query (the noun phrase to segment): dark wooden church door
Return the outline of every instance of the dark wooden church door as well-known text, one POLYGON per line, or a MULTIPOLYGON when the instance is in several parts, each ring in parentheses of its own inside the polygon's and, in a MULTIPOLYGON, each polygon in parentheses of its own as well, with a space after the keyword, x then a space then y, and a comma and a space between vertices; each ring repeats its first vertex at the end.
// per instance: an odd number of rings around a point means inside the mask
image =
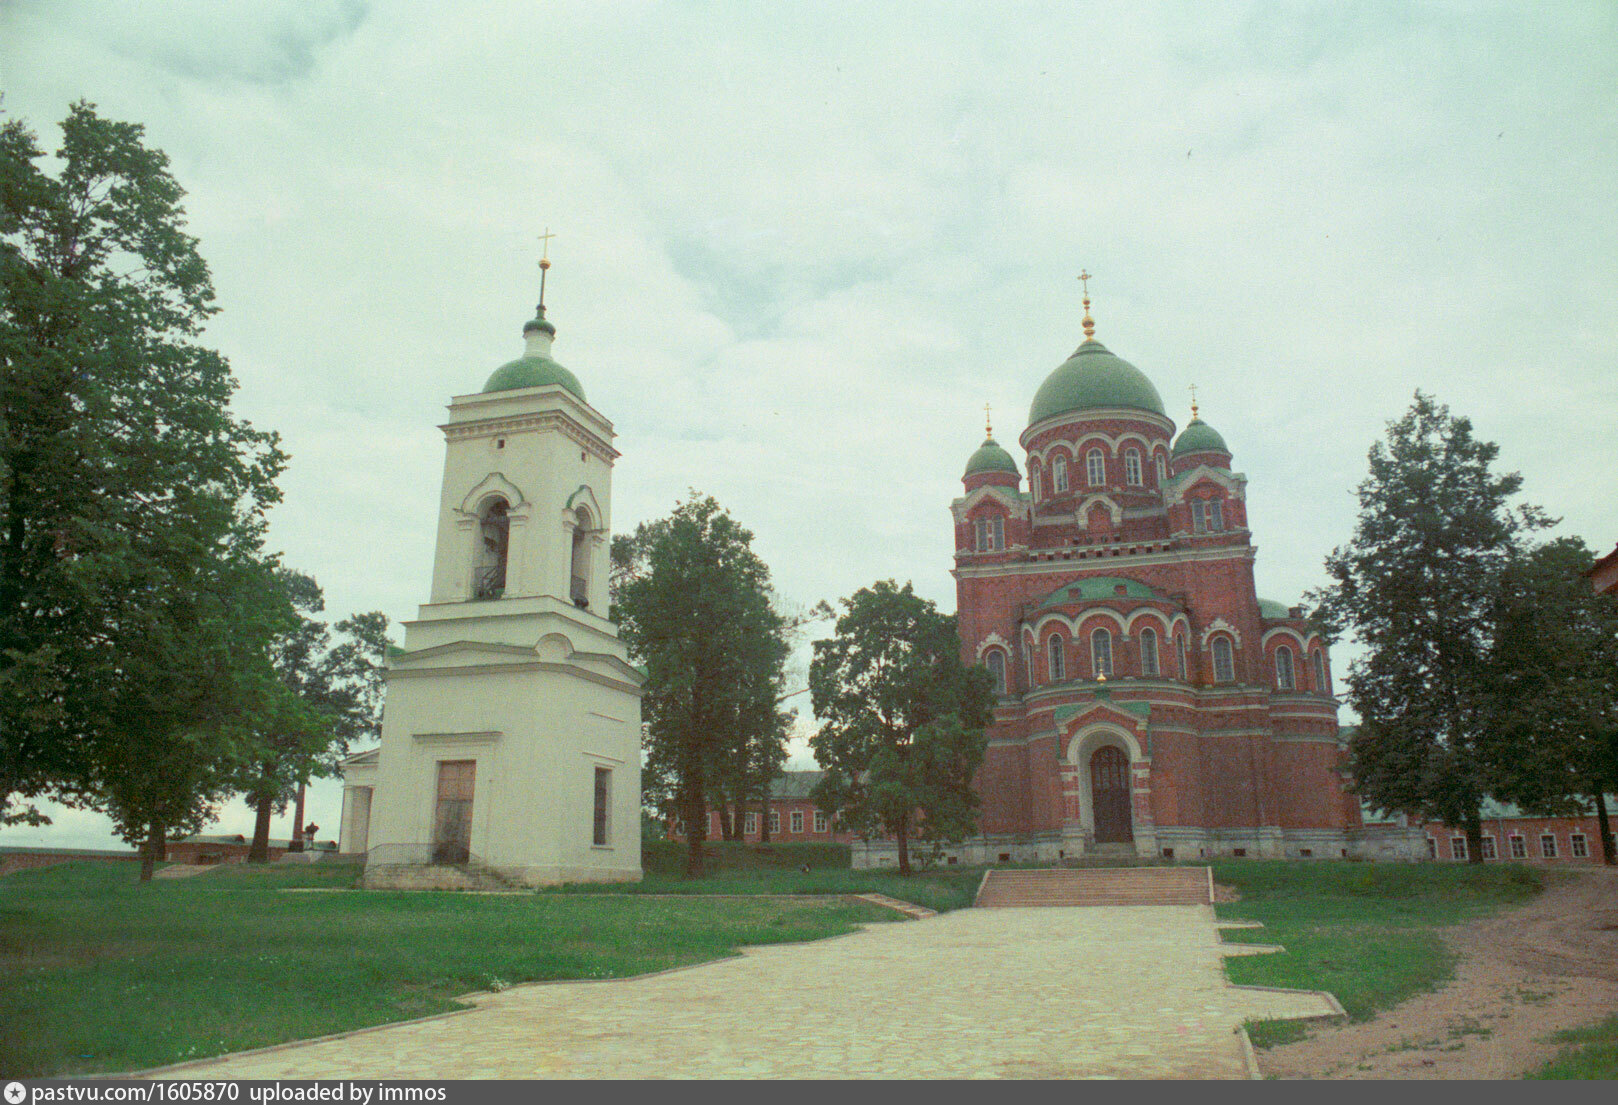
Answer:
POLYGON ((440 761, 438 765, 437 795, 433 835, 433 862, 440 864, 465 864, 470 857, 471 814, 474 795, 476 761, 464 761, 440 761))
POLYGON ((1129 763, 1125 754, 1115 747, 1105 746, 1095 751, 1090 760, 1090 771, 1096 843, 1128 842, 1133 840, 1132 828, 1129 763))

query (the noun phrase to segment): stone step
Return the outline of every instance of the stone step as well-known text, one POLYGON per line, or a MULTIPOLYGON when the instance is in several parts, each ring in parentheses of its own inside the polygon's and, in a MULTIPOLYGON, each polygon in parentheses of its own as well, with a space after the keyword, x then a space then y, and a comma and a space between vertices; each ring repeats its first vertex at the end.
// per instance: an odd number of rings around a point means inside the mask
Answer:
POLYGON ((1150 867, 1142 868, 1046 869, 1032 870, 988 871, 983 881, 975 904, 981 907, 1139 905, 1189 905, 1210 903, 1208 868, 1197 867, 1150 867))

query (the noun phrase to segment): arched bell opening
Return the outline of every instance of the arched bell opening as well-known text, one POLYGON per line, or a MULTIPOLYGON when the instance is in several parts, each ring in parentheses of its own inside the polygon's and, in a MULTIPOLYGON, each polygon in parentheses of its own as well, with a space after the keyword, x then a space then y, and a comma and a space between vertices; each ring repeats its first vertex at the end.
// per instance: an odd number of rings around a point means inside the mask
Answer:
POLYGON ((506 585, 510 538, 510 522, 509 505, 503 497, 493 497, 485 503, 479 513, 478 546, 474 570, 473 597, 477 599, 497 599, 503 595, 506 585))
POLYGON ((571 540, 570 596, 574 604, 582 608, 589 607, 590 569, 590 557, 594 523, 588 509, 581 506, 576 509, 577 523, 573 530, 571 540))

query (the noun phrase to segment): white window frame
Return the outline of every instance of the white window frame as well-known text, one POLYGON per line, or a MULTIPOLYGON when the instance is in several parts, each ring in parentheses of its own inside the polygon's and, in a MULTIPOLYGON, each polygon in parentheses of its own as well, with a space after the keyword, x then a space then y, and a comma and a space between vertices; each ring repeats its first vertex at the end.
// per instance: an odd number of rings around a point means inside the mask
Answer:
POLYGON ((813 814, 812 824, 814 833, 823 834, 828 831, 828 820, 823 810, 816 809, 813 814))
POLYGON ((1296 683, 1292 651, 1289 646, 1282 645, 1277 648, 1275 655, 1275 662, 1277 685, 1278 689, 1289 692, 1296 690, 1296 683))
POLYGON ((1066 458, 1058 456, 1051 463, 1053 494, 1059 494, 1069 490, 1069 484, 1066 458))
POLYGON ((1318 648, 1312 652, 1312 663, 1316 686, 1315 690, 1317 694, 1329 696, 1331 692, 1329 683, 1329 679, 1323 650, 1318 648))
POLYGON ((1222 500, 1215 498, 1207 500, 1207 523, 1209 532, 1223 532, 1224 528, 1222 513, 1222 500))
POLYGON ((758 832, 758 821, 756 811, 747 811, 744 816, 743 836, 756 835, 758 832))
POLYGON ((1221 635, 1213 638, 1210 645, 1215 683, 1235 683, 1234 660, 1234 646, 1229 637, 1221 635), (1221 664, 1221 644, 1223 648, 1223 664, 1221 664))
POLYGON ((1161 669, 1157 635, 1154 629, 1148 627, 1142 629, 1140 636, 1141 670, 1143 675, 1150 676, 1161 676, 1161 669))
POLYGON ((1022 656, 1025 672, 1025 677, 1028 686, 1032 686, 1035 681, 1034 665, 1032 661, 1033 645, 1030 636, 1024 635, 1022 639, 1022 656))
POLYGON ((1508 856, 1513 859, 1526 859, 1526 837, 1519 833, 1513 833, 1508 836, 1508 856))
POLYGON ((1167 467, 1165 459, 1160 453, 1155 457, 1156 465, 1156 472, 1159 485, 1167 482, 1167 467))
POLYGON ((1451 835, 1450 842, 1452 859, 1458 861, 1465 861, 1469 858, 1467 840, 1465 836, 1451 835))
POLYGON ((802 810, 795 810, 790 813, 789 819, 790 833, 802 835, 804 829, 804 819, 802 810))
POLYGON ((1140 454, 1137 449, 1131 448, 1125 451, 1124 458, 1126 482, 1133 486, 1144 486, 1144 477, 1140 454))
POLYGON ((1587 835, 1581 832, 1570 833, 1570 856, 1574 858, 1588 858, 1589 854, 1587 835))
POLYGON ((978 552, 1000 551, 1004 549, 1004 517, 997 514, 977 518, 974 523, 975 547, 978 552))
POLYGON ((1539 838, 1541 857, 1547 859, 1558 858, 1558 843, 1554 833, 1541 833, 1539 838), (1550 846, 1547 848, 1547 841, 1550 846))
POLYGON ((1487 861, 1498 859, 1498 854, 1495 837, 1491 834, 1486 833, 1482 835, 1481 846, 1481 853, 1484 860, 1487 861))
POLYGON ((772 835, 779 835, 781 831, 781 821, 780 812, 776 810, 771 810, 769 814, 769 819, 770 831, 772 835))
POLYGON ((1207 531, 1206 525, 1205 502, 1200 499, 1192 499, 1190 502, 1193 532, 1199 534, 1207 531))
POLYGON ((1086 478, 1089 486, 1104 486, 1106 482, 1105 463, 1105 455, 1100 448, 1092 448, 1086 452, 1086 478))
POLYGON ((1107 628, 1097 628, 1090 634, 1090 643, 1093 677, 1104 675, 1110 680, 1114 675, 1113 661, 1112 636, 1107 628))
POLYGON ((1048 667, 1051 683, 1065 681, 1065 658, 1061 634, 1053 634, 1048 640, 1046 651, 1048 667))

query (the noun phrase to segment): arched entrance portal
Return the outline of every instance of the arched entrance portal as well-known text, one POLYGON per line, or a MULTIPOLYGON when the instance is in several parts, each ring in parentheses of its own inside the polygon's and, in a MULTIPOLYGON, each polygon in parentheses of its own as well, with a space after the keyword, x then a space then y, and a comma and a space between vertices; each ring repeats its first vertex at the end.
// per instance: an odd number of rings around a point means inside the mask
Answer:
POLYGON ((1123 751, 1111 745, 1099 747, 1090 758, 1089 765, 1095 842, 1100 843, 1132 842, 1133 838, 1131 810, 1129 759, 1123 751))

